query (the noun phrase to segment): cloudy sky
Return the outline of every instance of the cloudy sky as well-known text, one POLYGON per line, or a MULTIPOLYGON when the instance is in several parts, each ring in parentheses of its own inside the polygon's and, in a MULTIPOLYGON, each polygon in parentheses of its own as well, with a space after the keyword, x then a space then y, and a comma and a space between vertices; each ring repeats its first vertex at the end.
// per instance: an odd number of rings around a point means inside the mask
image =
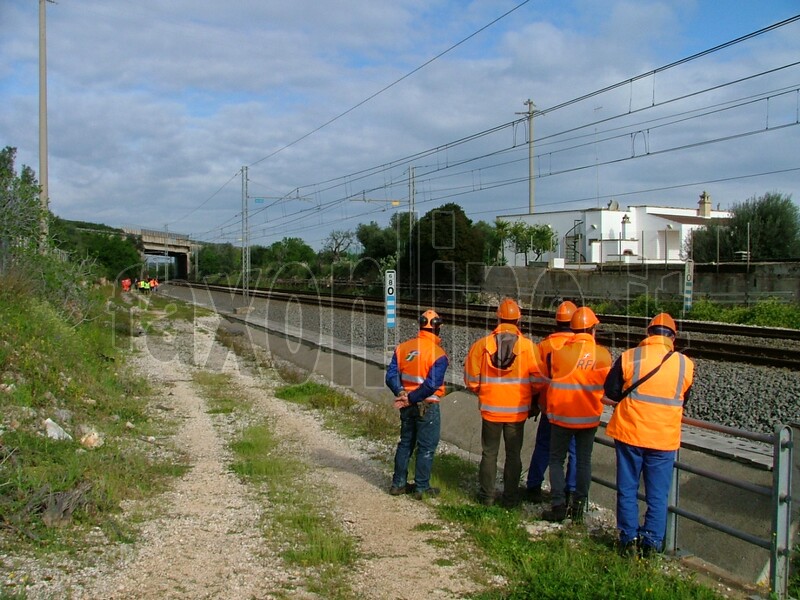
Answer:
MULTIPOLYGON (((451 201, 460 204, 473 220, 493 221, 497 215, 527 212, 529 203, 526 99, 534 101, 535 213, 598 206, 651 204, 694 207, 704 189, 722 209, 772 190, 800 199, 800 98, 800 19, 729 45, 725 44, 795 17, 800 11, 797 0, 527 0, 229 0, 135 0, 60 0, 47 6, 49 185, 52 212, 63 218, 184 233, 200 239, 238 244, 241 238, 243 167, 247 167, 247 196, 251 243, 266 245, 287 236, 300 237, 319 249, 331 230, 347 230, 372 220, 385 225, 394 210, 408 210, 413 180, 414 208, 421 213, 451 201)), ((38 0, 0 0, 0 144, 18 148, 17 162, 39 170, 38 115, 38 0)))

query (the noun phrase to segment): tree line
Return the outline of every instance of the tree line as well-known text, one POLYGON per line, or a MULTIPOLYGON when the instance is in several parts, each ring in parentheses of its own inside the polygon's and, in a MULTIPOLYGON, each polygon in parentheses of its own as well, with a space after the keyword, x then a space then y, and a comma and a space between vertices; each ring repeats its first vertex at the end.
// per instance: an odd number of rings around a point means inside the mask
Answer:
MULTIPOLYGON (((447 203, 418 217, 408 212, 396 212, 385 227, 374 221, 360 224, 354 230, 333 230, 317 252, 301 238, 287 237, 268 246, 253 245, 250 249, 250 264, 265 285, 315 282, 324 285, 380 287, 384 270, 396 269, 402 281, 418 287, 432 284, 467 285, 480 282, 482 266, 506 265, 511 253, 537 262, 546 252, 558 250, 558 234, 545 222, 531 225, 497 218, 492 224, 482 221, 473 222, 457 203, 447 203)), ((684 248, 685 256, 699 263, 732 262, 748 251, 751 260, 799 259, 800 255, 800 212, 789 195, 771 192, 732 206, 730 219, 712 223, 695 231, 684 248)), ((24 165, 18 174, 15 168, 16 148, 7 147, 0 152, 0 273, 22 255, 33 261, 42 242, 40 228, 43 209, 38 199, 40 188, 33 170, 24 165)), ((89 265, 93 272, 110 279, 138 274, 145 266, 140 240, 107 226, 61 219, 48 212, 49 235, 45 245, 89 265)), ((215 244, 203 243, 196 258, 198 279, 234 279, 241 276, 242 250, 229 243, 215 244)))
MULTIPOLYGON (((313 279, 330 285, 367 282, 378 286, 384 270, 393 269, 402 273, 401 281, 419 284, 447 283, 457 285, 477 283, 481 276, 481 267, 506 264, 508 252, 512 252, 539 260, 544 253, 557 248, 557 236, 547 224, 530 225, 498 219, 492 224, 482 221, 473 222, 457 203, 447 203, 417 218, 409 212, 398 212, 392 215, 388 225, 382 226, 374 221, 360 224, 353 230, 334 230, 326 237, 321 250, 316 251, 300 238, 287 237, 266 247, 255 245, 250 248, 250 264, 264 281, 288 284, 313 279)), ((201 278, 225 277, 241 269, 241 249, 228 244, 205 244, 198 254, 198 273, 201 278)))
POLYGON ((748 257, 737 253, 749 252, 750 260, 764 261, 797 259, 800 255, 800 212, 790 196, 776 192, 770 192, 758 197, 753 197, 732 207, 731 218, 723 222, 715 222, 696 230, 686 243, 685 254, 698 263, 712 263, 727 262, 748 257))

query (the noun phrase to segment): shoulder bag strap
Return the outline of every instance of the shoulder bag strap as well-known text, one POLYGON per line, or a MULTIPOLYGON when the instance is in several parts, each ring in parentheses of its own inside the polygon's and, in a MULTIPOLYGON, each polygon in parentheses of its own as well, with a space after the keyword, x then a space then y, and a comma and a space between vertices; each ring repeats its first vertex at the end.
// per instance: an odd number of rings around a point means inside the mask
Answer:
POLYGON ((648 380, 658 372, 661 367, 671 355, 675 353, 673 349, 665 355, 662 360, 655 368, 635 382, 629 387, 623 391, 619 400, 620 401, 629 395, 634 389, 648 380))

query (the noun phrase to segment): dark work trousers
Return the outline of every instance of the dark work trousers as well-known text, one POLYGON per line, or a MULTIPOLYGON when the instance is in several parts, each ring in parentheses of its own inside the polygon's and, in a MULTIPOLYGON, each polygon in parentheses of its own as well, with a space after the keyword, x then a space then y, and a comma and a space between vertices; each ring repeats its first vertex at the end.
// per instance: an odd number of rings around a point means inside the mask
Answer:
POLYGON ((551 453, 549 462, 552 506, 564 505, 566 500, 564 491, 565 485, 564 466, 570 441, 574 437, 576 446, 576 486, 574 498, 577 501, 587 499, 591 480, 591 459, 597 426, 584 429, 566 428, 551 422, 551 453))
POLYGON ((519 485, 522 468, 521 459, 521 450, 523 443, 525 421, 509 423, 493 422, 483 419, 481 432, 482 454, 479 470, 479 499, 484 500, 494 501, 498 454, 501 436, 504 442, 505 460, 503 475, 504 487, 503 500, 512 504, 519 500, 519 485))

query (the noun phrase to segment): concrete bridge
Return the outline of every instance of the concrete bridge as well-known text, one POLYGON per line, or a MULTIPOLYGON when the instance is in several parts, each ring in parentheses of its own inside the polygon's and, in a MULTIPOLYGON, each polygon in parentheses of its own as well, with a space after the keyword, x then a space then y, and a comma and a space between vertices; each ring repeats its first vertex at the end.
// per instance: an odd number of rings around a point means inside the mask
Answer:
POLYGON ((176 278, 181 279, 187 279, 192 267, 191 261, 192 253, 198 246, 192 243, 187 235, 165 231, 143 229, 123 228, 124 232, 141 238, 145 255, 162 256, 168 256, 175 259, 176 269, 176 278))

